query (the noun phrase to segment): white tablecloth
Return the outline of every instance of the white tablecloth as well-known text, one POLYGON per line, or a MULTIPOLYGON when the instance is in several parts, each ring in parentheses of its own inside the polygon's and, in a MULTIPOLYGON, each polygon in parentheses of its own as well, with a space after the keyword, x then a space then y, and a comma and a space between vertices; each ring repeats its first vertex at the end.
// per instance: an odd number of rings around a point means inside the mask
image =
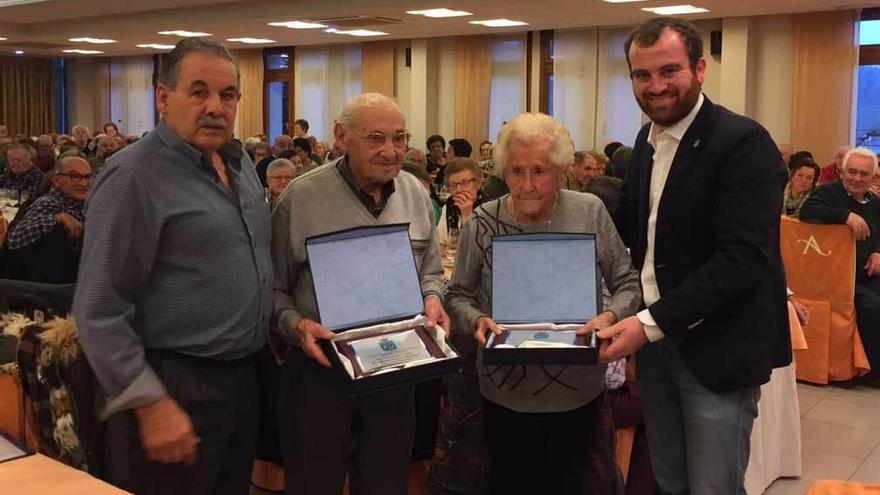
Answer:
POLYGON ((751 454, 745 478, 745 487, 748 495, 759 495, 779 477, 799 476, 801 472, 801 436, 800 419, 794 363, 786 367, 774 370, 770 381, 761 387, 761 398, 759 402, 759 414, 754 423, 751 438, 751 454))

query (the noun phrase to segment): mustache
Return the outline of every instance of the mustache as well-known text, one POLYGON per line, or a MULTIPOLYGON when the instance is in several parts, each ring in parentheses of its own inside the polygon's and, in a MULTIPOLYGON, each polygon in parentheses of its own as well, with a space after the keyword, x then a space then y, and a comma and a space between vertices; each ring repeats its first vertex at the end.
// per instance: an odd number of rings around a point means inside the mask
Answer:
POLYGON ((228 124, 226 119, 224 117, 211 115, 204 115, 199 118, 197 122, 197 127, 215 127, 226 128, 228 124))

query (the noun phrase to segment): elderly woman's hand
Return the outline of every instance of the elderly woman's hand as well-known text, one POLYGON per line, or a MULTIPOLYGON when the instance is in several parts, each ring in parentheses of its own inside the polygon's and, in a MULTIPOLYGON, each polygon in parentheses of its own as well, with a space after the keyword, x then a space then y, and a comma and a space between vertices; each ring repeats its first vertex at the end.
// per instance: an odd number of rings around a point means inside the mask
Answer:
POLYGON ((601 330, 615 324, 618 320, 612 311, 606 311, 601 313, 589 321, 576 332, 577 335, 585 335, 595 330, 601 330))
POLYGON ((493 319, 487 316, 483 316, 477 319, 476 325, 475 338, 480 346, 485 346, 487 341, 487 332, 490 331, 497 336, 501 336, 502 331, 493 319))

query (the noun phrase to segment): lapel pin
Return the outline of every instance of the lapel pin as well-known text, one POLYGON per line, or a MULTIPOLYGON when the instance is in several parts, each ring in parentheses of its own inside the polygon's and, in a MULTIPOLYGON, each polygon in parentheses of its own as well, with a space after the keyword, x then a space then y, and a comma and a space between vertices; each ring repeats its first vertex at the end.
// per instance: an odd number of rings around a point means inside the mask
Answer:
POLYGON ((693 148, 697 148, 698 147, 700 143, 700 139, 698 139, 694 141, 693 148))

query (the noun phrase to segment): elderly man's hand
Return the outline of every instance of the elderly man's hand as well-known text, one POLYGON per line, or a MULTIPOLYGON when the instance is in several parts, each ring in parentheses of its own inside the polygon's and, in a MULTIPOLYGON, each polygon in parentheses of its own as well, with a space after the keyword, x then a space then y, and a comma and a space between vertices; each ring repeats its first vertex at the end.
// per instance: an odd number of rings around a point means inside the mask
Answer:
POLYGON ((612 362, 632 354, 649 342, 643 326, 636 316, 631 316, 610 327, 601 330, 597 333, 597 337, 601 339, 599 356, 600 362, 607 363, 612 362))
POLYGON ((868 276, 872 277, 880 273, 880 253, 872 253, 869 257, 865 268, 868 276))
POLYGON ((487 316, 483 316, 477 319, 475 333, 474 335, 476 340, 480 346, 485 346, 487 342, 487 332, 491 332, 498 336, 502 335, 502 331, 494 320, 487 316))
POLYGON ((334 333, 316 322, 307 318, 301 318, 295 325, 293 330, 304 353, 309 357, 315 360, 324 367, 331 368, 332 365, 324 352, 318 342, 319 339, 328 340, 334 338, 334 333))
POLYGON ((809 309, 805 306, 792 298, 789 298, 789 301, 792 305, 795 310, 798 320, 801 325, 807 325, 809 318, 809 309))
POLYGON ((67 232, 69 237, 74 238, 79 238, 82 236, 83 228, 83 224, 69 214, 64 212, 62 212, 55 215, 56 222, 61 223, 67 232))
POLYGON ((617 319, 613 312, 609 311, 605 311, 589 321, 579 329, 576 332, 577 335, 585 335, 594 330, 601 330, 610 326, 616 323, 617 319))
POLYGON ((439 298, 436 296, 429 296, 425 301, 425 314, 427 319, 426 326, 431 327, 435 325, 440 326, 448 337, 450 333, 450 320, 441 303, 439 298))
POLYGON ((161 463, 184 463, 189 465, 196 461, 197 447, 200 440, 196 435, 188 414, 170 397, 166 395, 154 403, 135 409, 141 440, 148 459, 161 463))
POLYGON ((851 229, 856 240, 860 241, 864 240, 870 236, 870 230, 864 219, 860 216, 854 213, 850 213, 847 218, 846 223, 851 229))

